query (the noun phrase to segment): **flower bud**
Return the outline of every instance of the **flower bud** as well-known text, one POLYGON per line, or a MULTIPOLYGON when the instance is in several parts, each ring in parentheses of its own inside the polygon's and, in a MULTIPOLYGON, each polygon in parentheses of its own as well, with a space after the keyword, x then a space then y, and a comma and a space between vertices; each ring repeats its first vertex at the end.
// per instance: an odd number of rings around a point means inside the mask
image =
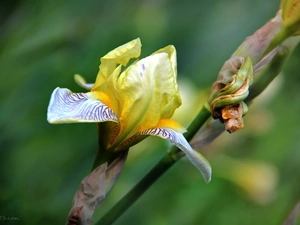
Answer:
POLYGON ((231 133, 240 129, 243 128, 243 123, 242 116, 246 114, 248 110, 247 105, 243 102, 249 94, 249 87, 253 81, 253 72, 252 61, 248 56, 245 60, 241 57, 233 57, 226 61, 221 71, 217 80, 213 85, 212 89, 212 93, 208 102, 210 105, 210 109, 213 119, 220 119, 225 125, 227 131, 231 133), (231 74, 236 73, 233 75, 231 74))
POLYGON ((244 101, 248 96, 249 92, 249 87, 253 81, 253 76, 266 67, 268 68, 267 73, 271 72, 271 76, 265 77, 260 80, 261 76, 255 77, 255 86, 251 99, 262 91, 273 78, 279 73, 282 66, 289 53, 297 44, 298 40, 290 40, 285 41, 289 36, 298 34, 300 25, 300 0, 283 0, 281 3, 281 10, 277 12, 276 16, 259 29, 242 43, 231 57, 230 59, 226 61, 219 74, 217 81, 213 84, 211 94, 209 99, 205 106, 210 109, 213 118, 218 119, 225 124, 226 130, 230 133, 243 128, 243 117, 246 113, 248 108, 244 101), (292 33, 287 33, 286 30, 289 26, 295 29, 292 33), (284 20, 281 18, 283 13, 284 20), (275 68, 276 71, 270 71, 275 68))

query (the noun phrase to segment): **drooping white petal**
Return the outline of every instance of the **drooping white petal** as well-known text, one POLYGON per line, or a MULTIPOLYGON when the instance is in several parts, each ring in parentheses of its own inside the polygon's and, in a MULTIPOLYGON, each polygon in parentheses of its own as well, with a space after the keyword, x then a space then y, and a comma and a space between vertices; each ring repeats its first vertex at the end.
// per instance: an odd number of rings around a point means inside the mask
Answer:
POLYGON ((56 88, 53 92, 51 96, 50 102, 48 108, 47 119, 49 123, 64 123, 87 122, 98 122, 111 121, 118 122, 118 118, 109 107, 97 99, 91 98, 92 94, 90 93, 72 93, 69 89, 63 88, 56 88))
POLYGON ((170 141, 170 142, 176 146, 185 153, 189 160, 199 169, 203 176, 205 181, 208 182, 211 180, 211 167, 208 161, 199 153, 191 148, 191 147, 187 141, 181 133, 169 128, 152 128, 154 129, 150 129, 137 133, 140 135, 146 135, 157 136, 170 141))

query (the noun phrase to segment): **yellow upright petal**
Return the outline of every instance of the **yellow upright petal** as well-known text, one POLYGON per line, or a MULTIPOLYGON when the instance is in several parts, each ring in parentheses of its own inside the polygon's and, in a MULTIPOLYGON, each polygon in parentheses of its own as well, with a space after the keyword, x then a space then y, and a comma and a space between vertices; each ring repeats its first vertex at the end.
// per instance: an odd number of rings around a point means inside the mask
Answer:
POLYGON ((141 60, 131 66, 121 74, 118 80, 117 89, 120 94, 120 101, 124 104, 123 107, 120 119, 121 126, 125 127, 122 136, 126 137, 131 132, 144 130, 155 126, 162 117, 163 112, 162 110, 177 94, 177 88, 176 79, 172 65, 172 64, 167 53, 163 52, 152 55, 141 60))
POLYGON ((175 47, 172 45, 170 45, 165 47, 161 49, 160 49, 152 54, 153 55, 159 53, 163 53, 163 52, 167 53, 169 58, 171 62, 174 73, 174 74, 177 78, 177 56, 175 47))
POLYGON ((177 88, 177 84, 175 84, 176 93, 175 95, 171 97, 172 96, 165 96, 164 100, 165 104, 161 104, 164 106, 161 109, 161 118, 171 118, 173 116, 175 109, 177 109, 182 103, 182 101, 177 88))
POLYGON ((120 95, 117 89, 116 90, 117 81, 121 71, 121 65, 119 65, 110 75, 107 79, 104 84, 101 85, 101 88, 98 88, 100 91, 105 93, 110 97, 112 106, 112 109, 118 117, 120 117, 122 108, 121 102, 119 101, 120 97, 120 95))
POLYGON ((100 60, 101 63, 99 67, 99 71, 96 79, 95 84, 92 90, 95 90, 99 88, 113 72, 116 68, 118 64, 120 64, 124 66, 126 66, 128 62, 131 58, 136 58, 140 56, 141 48, 141 43, 139 38, 136 39, 125 44, 111 51, 103 57, 100 60))
POLYGON ((175 76, 175 88, 177 93, 173 96, 165 96, 164 101, 166 102, 161 110, 161 118, 170 118, 174 113, 175 109, 179 107, 181 105, 182 101, 178 91, 178 86, 176 82, 177 74, 177 56, 175 47, 171 45, 169 45, 155 52, 154 54, 161 53, 167 53, 172 66, 174 76, 175 76))

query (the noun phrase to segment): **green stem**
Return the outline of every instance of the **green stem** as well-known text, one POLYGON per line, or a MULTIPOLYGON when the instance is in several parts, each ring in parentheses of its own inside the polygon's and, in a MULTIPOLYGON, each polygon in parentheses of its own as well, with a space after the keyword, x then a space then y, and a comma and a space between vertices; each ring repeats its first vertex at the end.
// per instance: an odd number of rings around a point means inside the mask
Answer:
POLYGON ((166 154, 150 171, 135 187, 131 189, 131 191, 126 194, 112 209, 97 222, 96 221, 95 225, 107 225, 111 224, 117 220, 139 197, 162 175, 173 165, 176 161, 166 154))
POLYGON ((96 159, 95 157, 94 163, 92 167, 92 171, 104 163, 107 162, 109 163, 111 159, 115 158, 117 158, 112 156, 115 156, 116 154, 114 155, 113 152, 111 152, 105 151, 107 152, 101 151, 101 150, 100 148, 97 152, 96 159))
MULTIPOLYGON (((175 154, 181 151, 175 146, 170 149, 162 159, 146 174, 144 178, 137 183, 109 212, 102 217, 99 221, 94 224, 97 225, 110 225, 120 217, 140 196, 161 176, 174 164, 184 155, 178 154, 177 158, 175 154)), ((197 132, 204 124, 210 117, 210 112, 204 105, 202 108, 194 119, 190 126, 187 128, 187 132, 185 134, 187 141, 190 141, 197 132)))
POLYGON ((101 156, 103 155, 103 152, 102 152, 98 150, 97 153, 96 157, 94 161, 94 163, 92 167, 92 171, 104 162, 101 161, 103 161, 101 156))
POLYGON ((205 106, 209 104, 207 103, 206 102, 193 120, 192 122, 187 129, 188 132, 184 134, 184 135, 188 142, 189 141, 190 141, 198 131, 205 123, 209 118, 210 118, 211 114, 209 110, 209 106, 205 106))

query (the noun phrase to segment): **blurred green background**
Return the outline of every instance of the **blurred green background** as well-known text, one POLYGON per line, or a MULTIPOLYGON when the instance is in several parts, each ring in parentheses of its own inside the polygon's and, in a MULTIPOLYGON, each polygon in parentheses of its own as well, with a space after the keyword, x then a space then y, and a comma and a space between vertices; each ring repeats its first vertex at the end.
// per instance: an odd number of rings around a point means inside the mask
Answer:
MULTIPOLYGON (((75 92, 84 91, 74 83, 73 74, 79 73, 92 83, 98 71, 99 59, 109 51, 137 37, 142 39, 142 57, 147 55, 168 44, 173 44, 177 48, 179 83, 184 100, 182 108, 175 117, 186 126, 197 110, 195 105, 201 106, 220 68, 243 40, 276 14, 280 0, 231 0, 227 1, 207 0, 151 0, 147 1, 95 0, 84 1, 32 0, 0 1, 0 148, 0 216, 18 217, 18 221, 0 221, 0 224, 65 224, 74 194, 78 188, 81 180, 89 173, 97 150, 96 124, 49 125, 46 120, 46 113, 50 95, 55 87, 66 87, 75 92)), ((300 109, 299 76, 300 49, 298 45, 284 68, 284 75, 275 81, 268 93, 255 101, 245 119, 246 127, 236 134, 223 134, 212 144, 203 149, 213 168, 212 182, 206 185, 199 172, 185 159, 181 160, 153 185, 115 224, 167 225, 230 224, 281 224, 300 198, 300 162, 299 115, 300 109)), ((102 207, 96 211, 95 220, 100 217, 121 197, 157 162, 170 144, 155 138, 149 138, 130 150, 129 157, 119 181, 102 207)))

